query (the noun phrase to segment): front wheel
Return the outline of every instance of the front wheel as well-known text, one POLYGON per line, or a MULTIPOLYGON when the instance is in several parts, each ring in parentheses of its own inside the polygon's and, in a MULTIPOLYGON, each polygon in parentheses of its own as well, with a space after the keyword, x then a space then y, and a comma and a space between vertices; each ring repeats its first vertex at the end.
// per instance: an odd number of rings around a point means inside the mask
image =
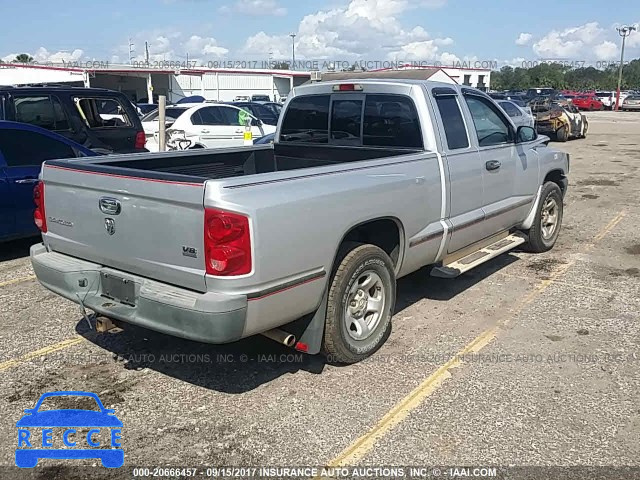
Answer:
POLYGON ((528 242, 525 246, 526 250, 535 253, 542 253, 550 250, 554 247, 560 232, 563 216, 563 199, 562 192, 557 184, 553 182, 546 182, 543 187, 534 222, 531 228, 528 232, 528 242))
POLYGON ((341 259, 332 279, 329 291, 322 352, 331 363, 350 364, 360 361, 371 355, 385 342, 391 331, 391 319, 395 307, 396 291, 396 282, 393 263, 387 254, 377 246, 367 244, 359 245, 352 249, 341 259))

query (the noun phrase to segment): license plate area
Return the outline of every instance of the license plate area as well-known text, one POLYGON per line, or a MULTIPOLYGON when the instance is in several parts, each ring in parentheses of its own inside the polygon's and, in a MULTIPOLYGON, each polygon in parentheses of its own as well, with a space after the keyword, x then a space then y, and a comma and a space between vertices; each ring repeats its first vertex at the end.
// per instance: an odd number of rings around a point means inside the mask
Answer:
POLYGON ((114 301, 130 306, 135 306, 135 282, 109 273, 101 272, 101 284, 102 296, 114 301))

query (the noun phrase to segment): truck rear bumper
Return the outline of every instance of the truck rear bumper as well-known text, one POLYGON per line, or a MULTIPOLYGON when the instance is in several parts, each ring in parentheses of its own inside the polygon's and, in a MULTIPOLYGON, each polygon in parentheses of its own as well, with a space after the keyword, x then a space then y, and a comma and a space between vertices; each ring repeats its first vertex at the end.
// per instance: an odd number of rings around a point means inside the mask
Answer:
POLYGON ((42 285, 59 295, 107 317, 119 320, 178 337, 209 343, 226 343, 239 340, 242 336, 246 321, 247 299, 246 295, 231 295, 213 292, 202 293, 177 287, 99 265, 56 252, 49 252, 42 243, 31 246, 30 255, 35 274, 42 285), (128 290, 133 294, 124 301, 106 295, 102 283, 105 275, 129 285, 128 290))

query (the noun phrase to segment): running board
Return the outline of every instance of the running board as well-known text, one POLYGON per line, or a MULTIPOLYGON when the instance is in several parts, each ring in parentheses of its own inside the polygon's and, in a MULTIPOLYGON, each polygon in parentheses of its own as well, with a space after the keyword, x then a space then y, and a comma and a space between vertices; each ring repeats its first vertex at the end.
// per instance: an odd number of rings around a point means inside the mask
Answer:
POLYGON ((464 257, 442 266, 433 268, 431 272, 431 276, 450 279, 455 278, 468 271, 526 242, 525 238, 515 234, 512 234, 494 243, 473 252, 464 257))

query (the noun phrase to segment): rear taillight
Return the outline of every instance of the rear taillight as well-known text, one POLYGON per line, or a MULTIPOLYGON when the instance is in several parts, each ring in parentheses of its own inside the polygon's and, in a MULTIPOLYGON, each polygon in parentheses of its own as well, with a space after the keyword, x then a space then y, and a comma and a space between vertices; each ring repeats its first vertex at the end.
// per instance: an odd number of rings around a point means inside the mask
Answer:
POLYGON ((138 149, 142 149, 145 147, 146 141, 146 136, 144 131, 140 131, 136 133, 135 142, 135 148, 138 149))
POLYGON ((34 188, 33 193, 33 199, 36 206, 34 213, 34 221, 36 225, 41 231, 43 233, 47 233, 47 227, 45 211, 45 188, 43 182, 38 182, 34 188))
POLYGON ((248 217, 240 214, 214 209, 205 209, 204 245, 205 251, 206 273, 210 275, 221 276, 243 275, 252 272, 251 240, 248 217))

